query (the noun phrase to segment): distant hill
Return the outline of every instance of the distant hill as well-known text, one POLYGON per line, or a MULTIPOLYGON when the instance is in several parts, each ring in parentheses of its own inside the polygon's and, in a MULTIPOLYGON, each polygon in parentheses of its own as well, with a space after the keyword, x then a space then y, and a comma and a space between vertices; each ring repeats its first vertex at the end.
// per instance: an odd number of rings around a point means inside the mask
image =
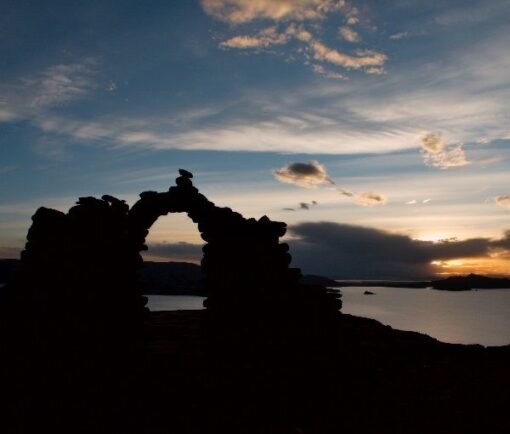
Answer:
POLYGON ((163 295, 204 295, 204 276, 201 271, 201 267, 197 264, 182 262, 152 262, 146 261, 138 272, 140 281, 144 288, 144 294, 163 295))
POLYGON ((458 291, 462 291, 474 289, 510 289, 510 278, 495 278, 474 274, 470 274, 466 276, 452 276, 445 279, 433 281, 431 282, 431 286, 435 289, 441 290, 458 291))
MULTIPOLYGON (((143 266, 138 270, 139 279, 144 289, 144 293, 149 294, 172 295, 203 295, 203 277, 200 266, 192 263, 178 262, 144 262, 143 266)), ((0 259, 0 284, 8 283, 10 280, 21 267, 19 259, 0 259)))
MULTIPOLYGON (((185 262, 154 262, 146 261, 138 272, 140 281, 144 289, 144 294, 163 295, 204 295, 204 276, 199 265, 185 262)), ((419 288, 431 287, 438 290, 461 291, 476 289, 510 289, 510 279, 489 277, 475 274, 470 274, 466 276, 454 276, 443 279, 428 281, 377 281, 373 280, 367 281, 336 281, 326 277, 314 275, 304 275, 300 282, 304 284, 316 284, 331 287, 354 286, 373 286, 419 288)), ((0 259, 0 284, 8 282, 20 268, 20 261, 16 259, 0 259)))
POLYGON ((339 286, 337 282, 334 280, 327 277, 315 275, 305 275, 300 279, 300 283, 303 284, 316 285, 320 285, 330 287, 334 287, 339 286))
POLYGON ((334 285, 328 285, 332 286, 342 287, 347 286, 374 287, 378 286, 385 287, 420 288, 424 288, 431 287, 438 290, 457 291, 464 291, 474 289, 510 289, 510 278, 496 278, 473 274, 465 276, 453 276, 443 279, 424 281, 396 281, 376 280, 336 281, 334 285))
MULTIPOLYGON (((155 295, 204 295, 204 276, 201 271, 201 267, 197 264, 184 262, 157 262, 145 261, 138 273, 139 279, 144 289, 144 294, 155 295)), ((20 269, 20 261, 17 259, 0 259, 0 284, 8 282, 15 272, 20 269)), ((315 284, 327 286, 336 286, 336 282, 326 277, 313 275, 306 275, 301 278, 301 283, 306 284, 315 284)))
POLYGON ((334 285, 330 285, 328 286, 345 287, 383 287, 406 288, 426 288, 431 286, 431 281, 410 281, 376 280, 336 280, 334 285))

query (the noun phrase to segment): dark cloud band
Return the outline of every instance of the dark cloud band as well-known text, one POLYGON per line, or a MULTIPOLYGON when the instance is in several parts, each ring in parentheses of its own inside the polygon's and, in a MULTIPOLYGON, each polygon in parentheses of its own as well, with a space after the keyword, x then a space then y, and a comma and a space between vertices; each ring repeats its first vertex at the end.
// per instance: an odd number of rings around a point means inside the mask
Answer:
POLYGON ((317 223, 303 223, 290 227, 290 233, 296 238, 289 241, 294 264, 300 267, 307 273, 321 274, 337 278, 354 279, 419 279, 433 277, 438 270, 431 262, 437 260, 446 260, 465 257, 488 256, 492 251, 510 248, 510 230, 502 239, 494 240, 483 238, 475 238, 461 241, 451 240, 437 243, 412 239, 408 236, 386 232, 381 230, 359 226, 326 222, 317 223))

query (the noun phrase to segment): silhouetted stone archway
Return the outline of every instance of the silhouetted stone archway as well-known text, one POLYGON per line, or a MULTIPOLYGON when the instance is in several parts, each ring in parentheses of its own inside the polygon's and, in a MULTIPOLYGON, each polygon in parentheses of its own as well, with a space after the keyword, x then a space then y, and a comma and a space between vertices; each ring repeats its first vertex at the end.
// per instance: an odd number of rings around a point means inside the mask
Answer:
MULTIPOLYGON (((111 307, 118 311, 130 308, 133 313, 144 304, 142 299, 135 300, 141 294, 136 279, 136 269, 143 261, 140 252, 147 249, 145 241, 151 227, 159 217, 172 213, 186 213, 197 225, 202 238, 207 243, 203 248, 202 270, 206 277, 207 307, 211 309, 229 307, 244 308, 248 297, 254 305, 258 298, 270 298, 277 304, 279 294, 288 298, 296 288, 301 274, 299 269, 289 267, 291 260, 288 244, 279 242, 286 231, 286 223, 271 221, 266 215, 259 219, 247 218, 229 208, 217 207, 192 185, 192 173, 181 169, 175 185, 166 192, 147 191, 142 193, 139 200, 130 208, 125 202, 108 195, 101 198, 83 197, 67 213, 45 208, 39 208, 33 217, 33 223, 28 233, 26 247, 22 254, 24 286, 40 287, 43 280, 45 287, 62 287, 68 293, 78 287, 87 287, 87 292, 96 293, 107 305, 110 293, 114 295, 111 307)), ((339 302, 333 303, 334 297, 325 297, 337 309, 339 302)))
MULTIPOLYGON (((309 371, 334 361, 330 353, 335 346, 340 299, 322 286, 299 284, 300 269, 290 268, 289 246, 279 241, 286 231, 286 223, 272 221, 266 216, 259 219, 247 218, 229 208, 217 207, 193 186, 191 173, 181 169, 175 184, 166 192, 145 191, 131 208, 123 201, 107 195, 101 198, 83 197, 67 213, 40 207, 35 214, 21 258, 22 268, 20 275, 10 286, 1 320, 16 332, 6 337, 15 356, 9 361, 21 378, 13 379, 12 384, 26 384, 37 402, 47 400, 39 415, 41 419, 54 416, 48 408, 66 403, 69 426, 83 417, 83 409, 94 409, 96 415, 82 432, 99 432, 94 424, 108 420, 120 432, 137 432, 137 408, 142 408, 145 350, 144 321, 146 300, 137 280, 137 269, 143 261, 141 252, 146 249, 145 240, 151 227, 159 217, 172 213, 185 213, 195 222, 206 244, 203 248, 202 270, 206 278, 206 309, 202 317, 202 343, 210 390, 225 389, 234 397, 241 393, 258 401, 263 396, 269 403, 273 394, 268 392, 275 384, 297 392, 289 394, 296 400, 285 404, 287 409, 299 408, 298 401, 306 388, 312 394, 322 372, 331 372, 335 369, 309 371), (54 403, 44 395, 49 388, 58 392, 54 403), (111 401, 116 401, 118 414, 111 414, 111 401), (34 359, 39 365, 34 371, 34 359)), ((278 408, 282 403, 275 401, 273 407, 278 408)))
POLYGON ((278 241, 286 232, 286 223, 274 222, 265 216, 258 220, 245 218, 240 214, 228 208, 220 208, 210 201, 192 185, 192 174, 181 169, 181 176, 176 179, 176 186, 170 188, 168 192, 143 192, 138 202, 133 205, 128 216, 130 240, 134 250, 139 252, 146 249, 145 240, 150 228, 158 218, 169 213, 185 212, 198 226, 202 239, 207 243, 203 248, 202 270, 206 276, 206 290, 209 298, 207 304, 210 309, 217 303, 240 306, 239 301, 247 295, 253 296, 254 291, 263 292, 269 288, 286 287, 296 284, 300 276, 300 269, 289 268, 291 258, 288 245, 278 241))

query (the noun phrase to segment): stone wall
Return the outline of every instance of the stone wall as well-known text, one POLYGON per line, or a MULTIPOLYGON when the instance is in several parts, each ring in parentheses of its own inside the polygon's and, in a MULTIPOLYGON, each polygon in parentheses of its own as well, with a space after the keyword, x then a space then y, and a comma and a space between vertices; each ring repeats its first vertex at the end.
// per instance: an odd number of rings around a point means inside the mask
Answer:
POLYGON ((83 432, 100 432, 98 426, 115 428, 116 432, 136 432, 142 418, 143 382, 146 355, 144 331, 145 299, 136 277, 137 267, 143 262, 141 252, 147 249, 145 242, 151 227, 160 216, 184 211, 197 226, 204 241, 202 267, 206 280, 206 307, 202 323, 202 342, 208 378, 220 388, 229 385, 231 394, 238 393, 238 376, 257 397, 276 383, 299 390, 301 378, 319 378, 320 374, 303 376, 309 366, 320 366, 332 359, 329 353, 336 336, 336 322, 341 302, 323 286, 299 285, 300 270, 290 267, 289 245, 279 242, 286 231, 286 223, 272 221, 266 216, 259 219, 247 218, 229 208, 217 207, 193 186, 191 173, 181 169, 175 184, 166 192, 145 191, 131 208, 123 201, 107 195, 101 198, 83 197, 66 213, 41 207, 35 213, 22 256, 22 269, 18 279, 11 284, 0 307, 2 330, 0 337, 12 357, 7 358, 5 372, 14 372, 10 379, 11 393, 23 402, 24 387, 29 390, 33 400, 44 403, 40 411, 31 409, 48 426, 72 426, 77 419, 87 420, 83 432), (85 417, 84 412, 95 411, 93 419, 85 417), (64 405, 65 415, 59 414, 57 408, 64 405))

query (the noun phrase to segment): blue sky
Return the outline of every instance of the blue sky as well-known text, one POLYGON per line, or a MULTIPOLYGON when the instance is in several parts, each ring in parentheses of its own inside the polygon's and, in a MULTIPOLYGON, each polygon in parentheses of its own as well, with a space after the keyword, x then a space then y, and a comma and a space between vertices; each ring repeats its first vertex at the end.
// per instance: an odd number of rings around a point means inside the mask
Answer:
MULTIPOLYGON (((510 175, 508 171, 510 132, 510 64, 508 23, 510 19, 510 0, 424 2, 415 0, 371 1, 304 0, 100 1, 15 1, 3 1, 0 9, 0 257, 16 256, 23 246, 32 213, 41 205, 67 210, 78 196, 112 194, 133 202, 143 189, 163 190, 172 184, 179 166, 194 172, 197 186, 213 201, 254 217, 264 215, 296 225, 306 222, 346 224, 401 234, 415 240, 467 239, 472 238, 503 239, 510 215, 510 175), (307 164, 311 174, 304 182, 303 172, 293 172, 293 163, 307 164)), ((198 232, 183 216, 172 216, 156 224, 149 242, 166 248, 170 258, 176 242, 200 243, 198 232)), ((506 260, 507 251, 468 252, 464 262, 475 271, 506 260)), ((434 273, 456 266, 439 257, 434 273)))

